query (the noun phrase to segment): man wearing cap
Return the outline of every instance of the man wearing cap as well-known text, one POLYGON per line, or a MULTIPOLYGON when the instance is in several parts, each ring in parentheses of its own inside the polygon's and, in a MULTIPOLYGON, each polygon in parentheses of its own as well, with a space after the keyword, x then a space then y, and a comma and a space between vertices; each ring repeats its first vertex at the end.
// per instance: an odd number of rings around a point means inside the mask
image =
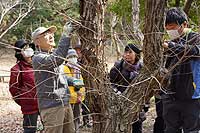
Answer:
POLYGON ((62 36, 59 42, 57 49, 53 50, 53 47, 55 47, 54 36, 56 30, 56 26, 52 26, 48 28, 42 27, 37 28, 32 34, 32 38, 35 45, 37 49, 32 59, 33 61, 33 67, 35 71, 35 81, 37 89, 38 99, 39 108, 43 124, 44 124, 44 133, 74 133, 75 129, 73 121, 73 113, 69 101, 70 96, 67 84, 61 84, 60 79, 60 73, 58 67, 63 63, 63 59, 67 56, 68 50, 70 46, 70 40, 69 35, 72 31, 71 23, 66 23, 65 27, 64 25, 62 36))

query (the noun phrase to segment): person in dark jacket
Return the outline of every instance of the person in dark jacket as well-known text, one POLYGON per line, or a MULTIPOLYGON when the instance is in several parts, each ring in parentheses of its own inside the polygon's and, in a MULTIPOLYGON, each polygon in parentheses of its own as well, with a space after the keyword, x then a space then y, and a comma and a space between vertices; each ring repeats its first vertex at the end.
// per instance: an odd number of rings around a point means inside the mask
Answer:
POLYGON ((21 110, 23 114, 23 123, 24 133, 35 133, 37 128, 37 124, 38 112, 39 112, 38 107, 36 91, 34 80, 34 74, 32 66, 32 62, 31 57, 33 56, 34 52, 33 47, 34 49, 34 43, 33 45, 29 45, 25 40, 21 39, 22 40, 18 40, 15 44, 16 49, 15 56, 17 59, 17 63, 11 68, 11 72, 9 84, 9 90, 13 98, 17 104, 21 106, 21 110))
POLYGON ((200 130, 200 70, 200 35, 194 32, 188 28, 188 22, 187 15, 179 8, 172 8, 167 11, 166 15, 165 24, 165 28, 171 40, 163 43, 163 47, 167 50, 166 53, 167 59, 165 68, 169 71, 167 72, 168 82, 164 87, 166 88, 165 92, 162 96, 163 106, 163 116, 166 126, 165 133, 176 133, 181 127, 185 133, 191 132, 195 133, 200 130))
MULTIPOLYGON (((110 80, 114 88, 114 91, 118 94, 119 94, 123 93, 130 84, 139 73, 139 71, 142 67, 142 62, 140 59, 140 54, 141 50, 135 45, 133 44, 129 44, 125 47, 123 57, 120 61, 115 62, 114 66, 111 68, 110 73, 110 80)), ((140 118, 137 122, 133 123, 132 128, 132 132, 135 133, 142 133, 142 121, 144 114, 145 116, 144 112, 141 112, 140 114, 140 118)), ((148 107, 143 109, 146 111, 148 110, 148 107)))

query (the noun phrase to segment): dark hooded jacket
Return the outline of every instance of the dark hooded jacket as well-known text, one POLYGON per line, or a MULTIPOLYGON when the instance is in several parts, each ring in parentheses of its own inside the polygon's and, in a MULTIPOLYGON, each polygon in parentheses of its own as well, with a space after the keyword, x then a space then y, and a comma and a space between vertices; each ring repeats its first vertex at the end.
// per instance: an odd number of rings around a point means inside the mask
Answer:
POLYGON ((167 89, 170 93, 162 95, 165 97, 172 97, 178 100, 184 100, 199 99, 200 97, 200 56, 199 58, 200 52, 200 35, 191 31, 181 38, 177 40, 170 41, 168 44, 169 44, 169 49, 167 52, 167 58, 166 65, 165 67, 169 70, 170 74, 169 83, 167 87, 166 86, 167 89))

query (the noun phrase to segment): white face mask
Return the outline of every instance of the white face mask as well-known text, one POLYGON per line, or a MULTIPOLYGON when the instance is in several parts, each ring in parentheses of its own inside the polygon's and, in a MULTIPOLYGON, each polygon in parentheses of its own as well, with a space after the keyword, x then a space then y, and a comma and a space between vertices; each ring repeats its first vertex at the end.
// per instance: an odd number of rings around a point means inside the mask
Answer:
POLYGON ((26 57, 32 57, 34 54, 34 52, 32 48, 26 48, 26 49, 22 51, 23 56, 26 57))
POLYGON ((68 61, 75 64, 77 63, 77 58, 75 57, 71 58, 68 58, 68 61))
POLYGON ((178 31, 179 30, 167 30, 167 32, 171 40, 172 40, 176 39, 180 37, 180 35, 178 31))
POLYGON ((171 40, 173 40, 178 38, 182 35, 180 34, 179 34, 178 30, 183 27, 181 25, 178 29, 172 30, 167 30, 167 32, 171 40))

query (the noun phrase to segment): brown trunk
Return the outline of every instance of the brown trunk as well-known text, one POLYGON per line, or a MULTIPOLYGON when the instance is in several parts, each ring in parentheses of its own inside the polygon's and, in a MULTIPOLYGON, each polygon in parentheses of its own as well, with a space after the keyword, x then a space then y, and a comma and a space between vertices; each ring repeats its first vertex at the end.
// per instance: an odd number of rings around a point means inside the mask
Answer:
MULTIPOLYGON (((143 47, 144 57, 144 63, 146 70, 145 68, 144 72, 147 77, 152 77, 156 75, 157 70, 159 70, 159 68, 163 66, 162 62, 163 58, 161 49, 162 44, 163 34, 164 29, 163 26, 164 12, 167 0, 147 0, 146 3, 145 7, 147 10, 146 14, 145 15, 144 36, 144 43, 143 47)), ((151 84, 149 86, 145 86, 147 87, 146 93, 146 97, 145 95, 146 100, 150 99, 151 95, 152 93, 153 95, 153 89, 159 89, 158 83, 153 79, 153 81, 154 82, 150 81, 151 84)))
POLYGON ((179 7, 180 5, 180 0, 175 0, 175 7, 179 7))
POLYGON ((107 115, 106 117, 106 107, 104 91, 106 89, 106 85, 101 81, 105 81, 106 74, 105 71, 104 63, 102 59, 103 53, 102 51, 103 47, 102 42, 103 44, 104 20, 104 15, 105 1, 103 0, 80 0, 80 17, 82 26, 79 31, 79 34, 82 48, 83 58, 83 64, 84 68, 83 77, 86 85, 86 89, 88 90, 87 100, 89 104, 89 108, 91 112, 93 120, 93 132, 96 133, 104 133, 107 115))
POLYGON ((146 0, 146 9, 147 11, 145 21, 145 33, 152 33, 150 34, 145 34, 144 46, 145 64, 144 70, 134 83, 138 83, 133 87, 128 88, 123 95, 116 95, 112 89, 110 85, 108 85, 109 81, 105 70, 103 59, 103 50, 98 49, 102 47, 103 37, 103 24, 104 5, 105 1, 99 0, 80 0, 80 5, 81 21, 82 27, 79 31, 79 35, 81 40, 82 48, 84 56, 83 67, 84 67, 83 74, 84 79, 86 86, 88 90, 87 96, 89 103, 89 107, 94 120, 93 131, 95 133, 131 133, 131 126, 132 122, 138 118, 138 112, 140 112, 142 106, 145 102, 147 96, 147 100, 152 94, 152 89, 156 86, 150 86, 152 80, 151 76, 158 68, 160 64, 161 52, 160 48, 162 37, 160 33, 163 29, 163 21, 165 2, 162 0, 146 0))
POLYGON ((185 3, 183 10, 184 10, 186 14, 188 14, 191 7, 192 3, 194 0, 187 0, 185 3))

